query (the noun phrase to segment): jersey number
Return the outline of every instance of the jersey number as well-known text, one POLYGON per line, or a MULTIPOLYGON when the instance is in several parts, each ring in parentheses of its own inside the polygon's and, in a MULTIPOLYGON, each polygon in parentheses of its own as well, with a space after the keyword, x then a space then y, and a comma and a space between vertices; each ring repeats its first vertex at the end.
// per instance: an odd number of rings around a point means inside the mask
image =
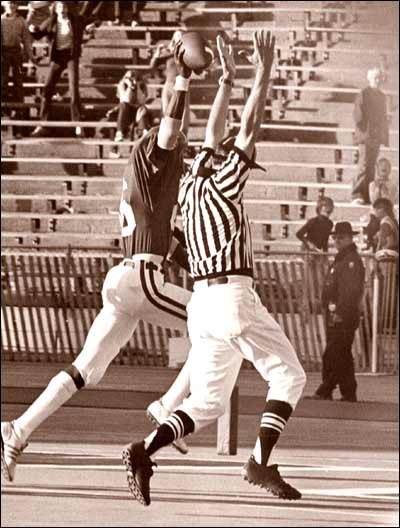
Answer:
POLYGON ((136 225, 135 220, 134 214, 131 206, 126 200, 122 199, 120 203, 120 212, 121 234, 124 237, 131 236, 133 232, 136 225))

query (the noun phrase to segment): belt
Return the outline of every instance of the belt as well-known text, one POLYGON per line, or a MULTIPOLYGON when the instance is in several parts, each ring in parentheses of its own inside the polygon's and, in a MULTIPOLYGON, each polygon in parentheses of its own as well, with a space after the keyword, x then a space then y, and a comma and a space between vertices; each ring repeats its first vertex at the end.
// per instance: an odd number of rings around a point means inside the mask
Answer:
POLYGON ((194 283, 194 288, 196 289, 199 287, 210 287, 215 285, 219 285, 233 283, 242 284, 248 287, 253 287, 253 280, 250 276, 242 275, 229 275, 225 276, 221 276, 207 279, 199 280, 194 283))
POLYGON ((219 277, 208 279, 206 279, 207 286, 209 286, 209 287, 214 285, 223 284, 229 283, 229 278, 226 276, 221 276, 223 277, 219 277))
POLYGON ((163 272, 162 265, 151 262, 140 260, 132 261, 134 260, 125 259, 122 263, 122 265, 127 266, 134 268, 139 268, 141 263, 144 263, 145 267, 146 270, 150 270, 163 272))

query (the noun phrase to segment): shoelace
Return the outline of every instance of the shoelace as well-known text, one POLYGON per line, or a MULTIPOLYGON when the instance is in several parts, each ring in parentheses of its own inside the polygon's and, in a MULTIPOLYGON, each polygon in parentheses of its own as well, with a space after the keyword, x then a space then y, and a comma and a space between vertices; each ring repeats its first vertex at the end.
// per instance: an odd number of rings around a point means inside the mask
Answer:
POLYGON ((144 463, 144 469, 146 472, 147 473, 151 475, 153 474, 153 467, 158 467, 157 463, 153 461, 150 458, 149 462, 146 461, 145 465, 144 463))
MULTIPOLYGON (((24 445, 23 443, 19 448, 9 443, 5 440, 3 440, 5 454, 7 450, 7 453, 14 462, 18 456, 21 455, 25 448, 29 445, 27 441, 24 445)), ((13 422, 11 422, 10 425, 14 436, 18 436, 17 435, 14 428, 13 422)))

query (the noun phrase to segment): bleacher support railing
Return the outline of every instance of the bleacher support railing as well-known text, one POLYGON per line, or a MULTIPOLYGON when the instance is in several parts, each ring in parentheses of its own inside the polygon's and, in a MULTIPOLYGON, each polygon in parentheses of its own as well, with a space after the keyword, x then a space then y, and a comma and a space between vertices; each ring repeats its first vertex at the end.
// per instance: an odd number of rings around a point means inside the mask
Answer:
MULTIPOLYGON (((5 249, 2 255, 1 359, 9 361, 69 362, 80 352, 91 324, 101 307, 101 288, 107 271, 122 258, 117 254, 102 252, 95 253, 70 248, 66 251, 45 251, 5 249)), ((306 371, 320 370, 325 343, 325 329, 320 299, 323 280, 331 255, 324 254, 268 252, 268 255, 258 257, 255 262, 256 286, 262 301, 282 327, 294 346, 306 371)), ((365 294, 362 303, 362 318, 352 349, 357 372, 398 372, 399 311, 398 306, 398 259, 378 261, 373 255, 365 254, 363 258, 366 269, 365 294)), ((130 341, 115 359, 116 364, 159 366, 168 365, 168 338, 180 336, 179 332, 140 322, 130 341)), ((190 288, 189 277, 170 274, 172 281, 190 288)))

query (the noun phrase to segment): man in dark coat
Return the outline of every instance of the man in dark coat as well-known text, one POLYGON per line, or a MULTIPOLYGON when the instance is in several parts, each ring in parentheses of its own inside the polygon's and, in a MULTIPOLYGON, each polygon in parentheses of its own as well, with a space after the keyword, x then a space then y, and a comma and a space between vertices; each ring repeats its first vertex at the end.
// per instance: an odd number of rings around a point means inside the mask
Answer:
POLYGON ((356 390, 357 385, 355 377, 352 347, 355 333, 359 325, 360 317, 360 306, 364 291, 365 269, 361 258, 353 241, 354 232, 349 222, 337 222, 333 235, 338 252, 328 272, 323 285, 322 300, 326 325, 326 346, 323 356, 322 381, 313 398, 331 400, 333 391, 338 384, 342 396, 341 401, 357 401, 356 390))

